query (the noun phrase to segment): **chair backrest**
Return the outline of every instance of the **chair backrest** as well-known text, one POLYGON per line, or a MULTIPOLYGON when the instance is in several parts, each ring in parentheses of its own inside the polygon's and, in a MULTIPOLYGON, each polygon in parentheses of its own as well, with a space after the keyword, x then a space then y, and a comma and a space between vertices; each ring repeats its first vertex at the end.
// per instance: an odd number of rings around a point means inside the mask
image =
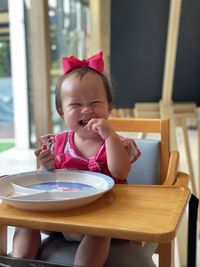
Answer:
POLYGON ((134 139, 137 145, 141 152, 141 156, 137 159, 137 161, 133 163, 130 171, 128 177, 128 181, 130 185, 130 183, 137 184, 160 184, 160 142, 161 141, 157 140, 156 140, 134 139))
POLYGON ((170 156, 169 130, 169 119, 146 119, 124 118, 109 118, 109 122, 113 128, 117 132, 142 133, 148 134, 149 133, 154 133, 159 134, 158 140, 140 139, 135 139, 136 143, 141 151, 141 155, 139 159, 134 163, 129 174, 128 179, 129 183, 142 184, 163 184, 167 176, 168 169, 170 156))

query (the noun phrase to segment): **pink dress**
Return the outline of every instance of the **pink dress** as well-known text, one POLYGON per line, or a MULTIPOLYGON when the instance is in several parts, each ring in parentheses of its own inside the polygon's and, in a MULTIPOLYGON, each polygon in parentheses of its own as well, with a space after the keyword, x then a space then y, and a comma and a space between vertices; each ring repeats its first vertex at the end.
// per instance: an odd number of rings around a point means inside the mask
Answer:
MULTIPOLYGON (((102 142, 97 152, 93 157, 87 158, 80 154, 80 153, 74 144, 74 134, 73 130, 68 132, 62 132, 58 134, 54 135, 51 134, 40 137, 40 141, 41 145, 45 144, 51 148, 55 155, 55 169, 75 169, 99 172, 110 176, 113 178, 116 184, 126 184, 128 179, 120 180, 116 179, 112 177, 109 171, 107 164, 105 142, 102 142)), ((140 152, 135 143, 133 139, 125 138, 120 136, 121 141, 127 150, 130 156, 130 160, 132 164, 140 155, 140 152)), ((81 241, 84 235, 76 233, 68 233, 62 232, 64 238, 69 241, 81 241)))
MULTIPOLYGON (((56 135, 47 135, 40 138, 40 142, 42 138, 42 143, 50 142, 48 141, 51 140, 52 148, 54 152, 55 156, 55 169, 75 169, 91 171, 98 172, 111 176, 117 184, 123 184, 127 183, 127 179, 121 180, 115 179, 111 174, 108 168, 107 163, 106 151, 105 144, 103 141, 95 155, 89 158, 84 157, 78 150, 74 144, 74 134, 73 130, 68 132, 62 132, 56 135)), ((121 141, 127 150, 130 156, 130 160, 132 164, 140 155, 140 152, 135 143, 133 139, 125 138, 120 136, 121 141)))

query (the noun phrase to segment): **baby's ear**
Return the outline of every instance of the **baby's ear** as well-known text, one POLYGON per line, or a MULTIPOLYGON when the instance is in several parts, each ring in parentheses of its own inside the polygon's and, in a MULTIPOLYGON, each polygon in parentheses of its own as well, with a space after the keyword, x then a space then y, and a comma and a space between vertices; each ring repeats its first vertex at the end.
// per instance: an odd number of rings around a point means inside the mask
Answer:
POLYGON ((64 113, 62 109, 63 108, 58 108, 58 112, 61 117, 63 118, 64 113))
POLYGON ((113 104, 111 103, 108 104, 108 110, 110 114, 113 108, 113 104))

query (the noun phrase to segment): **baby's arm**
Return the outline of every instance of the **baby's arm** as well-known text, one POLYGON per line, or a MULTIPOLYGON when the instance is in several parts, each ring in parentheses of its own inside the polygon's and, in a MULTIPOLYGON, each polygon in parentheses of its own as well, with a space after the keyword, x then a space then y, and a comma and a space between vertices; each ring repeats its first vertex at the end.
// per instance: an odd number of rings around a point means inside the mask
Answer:
POLYGON ((126 179, 130 170, 131 166, 131 161, 129 155, 127 151, 123 145, 119 137, 111 127, 106 119, 93 119, 91 120, 90 120, 87 126, 88 130, 91 130, 95 132, 98 132, 99 134, 105 141, 108 168, 112 176, 116 178, 116 179, 120 179, 122 180, 126 179))
POLYGON ((105 141, 108 168, 112 175, 116 179, 121 179, 123 180, 127 178, 129 172, 131 167, 131 163, 129 155, 127 151, 123 145, 118 135, 114 132, 113 134, 109 135, 109 136, 105 141))

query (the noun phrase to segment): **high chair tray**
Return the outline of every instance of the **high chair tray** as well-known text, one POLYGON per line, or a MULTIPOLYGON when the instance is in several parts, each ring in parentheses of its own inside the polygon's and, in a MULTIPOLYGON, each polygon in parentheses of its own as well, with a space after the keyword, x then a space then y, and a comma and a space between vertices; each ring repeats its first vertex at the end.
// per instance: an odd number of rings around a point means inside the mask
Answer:
POLYGON ((20 173, 7 176, 1 180, 0 187, 0 199, 12 206, 22 209, 44 211, 52 211, 65 210, 80 207, 90 203, 94 201, 114 186, 114 182, 112 178, 103 174, 94 172, 74 170, 56 170, 52 171, 40 170, 36 170, 36 171, 20 173))

